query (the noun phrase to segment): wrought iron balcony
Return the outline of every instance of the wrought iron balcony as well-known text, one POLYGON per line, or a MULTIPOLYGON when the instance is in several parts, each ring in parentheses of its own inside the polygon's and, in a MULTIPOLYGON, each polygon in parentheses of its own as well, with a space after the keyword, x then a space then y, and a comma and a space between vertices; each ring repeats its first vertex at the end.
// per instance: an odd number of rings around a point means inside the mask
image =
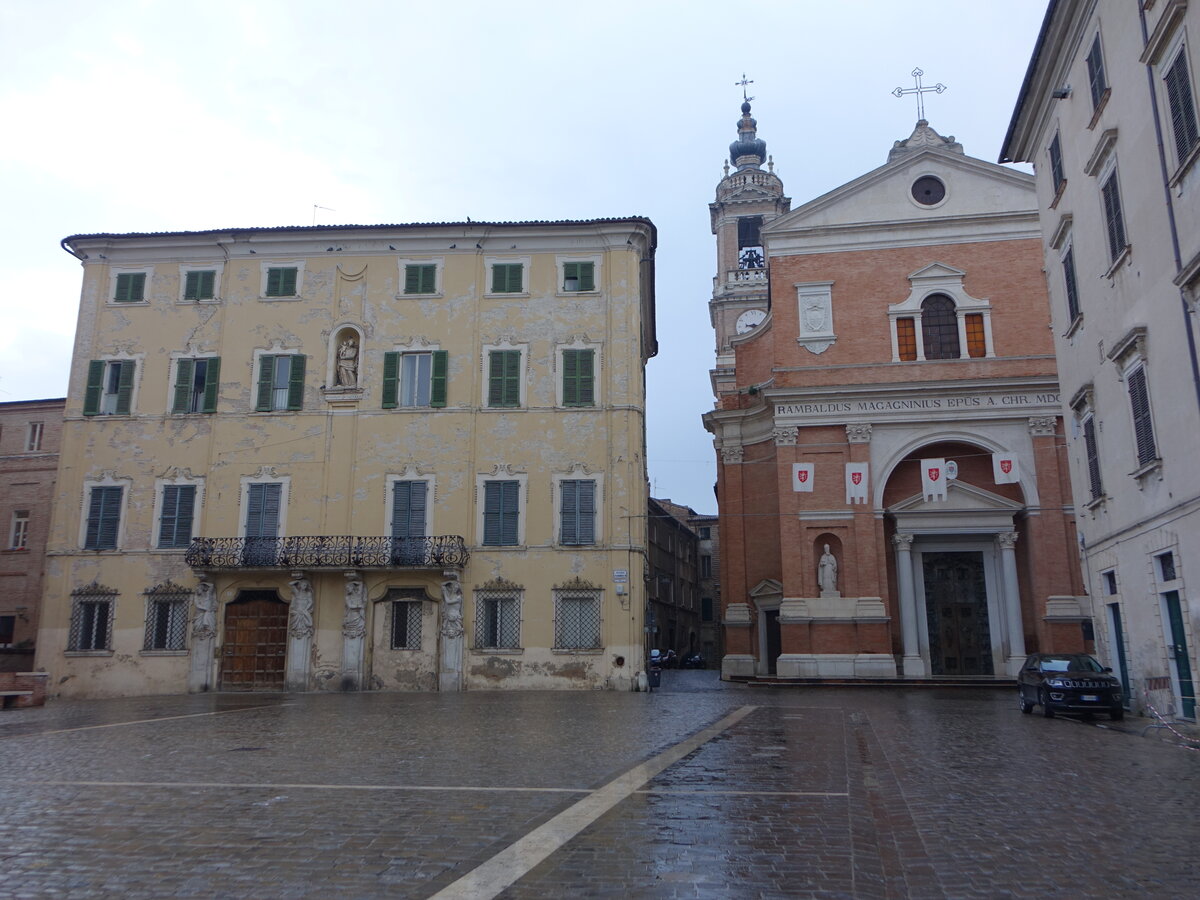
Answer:
POLYGON ((278 538, 193 538, 185 557, 188 566, 198 569, 416 568, 462 568, 470 558, 461 536, 446 535, 419 538, 400 538, 368 536, 297 536, 278 538))

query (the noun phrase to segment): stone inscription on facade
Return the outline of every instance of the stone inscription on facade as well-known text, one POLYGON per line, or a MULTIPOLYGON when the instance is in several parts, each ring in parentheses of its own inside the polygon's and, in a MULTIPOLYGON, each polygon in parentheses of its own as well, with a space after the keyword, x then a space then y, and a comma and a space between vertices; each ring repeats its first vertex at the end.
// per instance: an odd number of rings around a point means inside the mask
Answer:
POLYGON ((1008 394, 906 397, 874 400, 860 400, 802 403, 776 403, 775 417, 791 417, 868 414, 877 414, 883 412, 904 412, 1013 409, 1059 405, 1061 396, 1056 392, 1024 392, 1008 394))

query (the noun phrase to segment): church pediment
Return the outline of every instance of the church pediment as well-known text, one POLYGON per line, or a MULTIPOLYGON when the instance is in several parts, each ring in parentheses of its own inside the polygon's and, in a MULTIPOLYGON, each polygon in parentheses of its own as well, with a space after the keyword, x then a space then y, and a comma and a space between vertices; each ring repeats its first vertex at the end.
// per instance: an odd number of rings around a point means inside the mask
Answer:
POLYGON ((948 484, 946 500, 925 501, 923 494, 918 493, 890 507, 889 511, 895 513, 930 512, 940 512, 960 510, 993 510, 1002 511, 1010 515, 1024 509, 1023 505, 976 486, 957 481, 953 481, 948 484))
POLYGON ((752 598, 769 597, 775 597, 782 596, 782 583, 773 579, 764 579, 748 592, 752 598))
POLYGON ((925 500, 922 494, 917 494, 889 507, 888 511, 894 518, 896 531, 917 534, 946 533, 994 533, 1011 531, 1014 527, 1014 516, 1024 509, 1023 505, 975 486, 954 481, 948 484, 946 500, 925 500))

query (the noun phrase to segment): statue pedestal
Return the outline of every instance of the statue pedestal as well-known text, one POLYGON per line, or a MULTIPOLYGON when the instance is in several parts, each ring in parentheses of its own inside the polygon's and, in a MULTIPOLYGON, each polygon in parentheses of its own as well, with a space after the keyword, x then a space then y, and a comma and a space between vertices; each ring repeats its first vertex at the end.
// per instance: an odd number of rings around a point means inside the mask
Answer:
POLYGON ((821 590, 819 595, 821 599, 840 599, 842 595, 839 590, 821 590))
POLYGON ((211 682, 213 669, 214 635, 198 638, 193 633, 188 679, 188 691, 194 693, 210 691, 213 687, 211 682))
POLYGON ((286 677, 286 687, 287 691, 302 692, 309 690, 308 679, 311 654, 311 635, 297 637, 293 635, 289 637, 286 677))

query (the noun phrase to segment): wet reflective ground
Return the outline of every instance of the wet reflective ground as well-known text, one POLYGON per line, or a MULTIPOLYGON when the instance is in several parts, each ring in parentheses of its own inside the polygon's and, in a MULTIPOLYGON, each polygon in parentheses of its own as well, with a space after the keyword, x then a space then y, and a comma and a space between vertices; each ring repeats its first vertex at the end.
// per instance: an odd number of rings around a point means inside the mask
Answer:
POLYGON ((1200 754, 1097 724, 1021 715, 1012 691, 869 688, 752 688, 719 684, 714 672, 669 671, 655 694, 523 693, 202 696, 62 703, 0 713, 0 897, 360 897, 499 896, 508 897, 1186 897, 1196 893, 1200 754), (465 893, 459 879, 517 848, 510 876, 465 893), (741 719, 694 740, 695 750, 677 745, 736 712, 741 719), (551 850, 527 851, 532 835, 552 835, 551 850), (662 770, 644 779, 634 767, 658 760, 662 770), (594 804, 618 782, 626 785, 604 806, 594 804))

